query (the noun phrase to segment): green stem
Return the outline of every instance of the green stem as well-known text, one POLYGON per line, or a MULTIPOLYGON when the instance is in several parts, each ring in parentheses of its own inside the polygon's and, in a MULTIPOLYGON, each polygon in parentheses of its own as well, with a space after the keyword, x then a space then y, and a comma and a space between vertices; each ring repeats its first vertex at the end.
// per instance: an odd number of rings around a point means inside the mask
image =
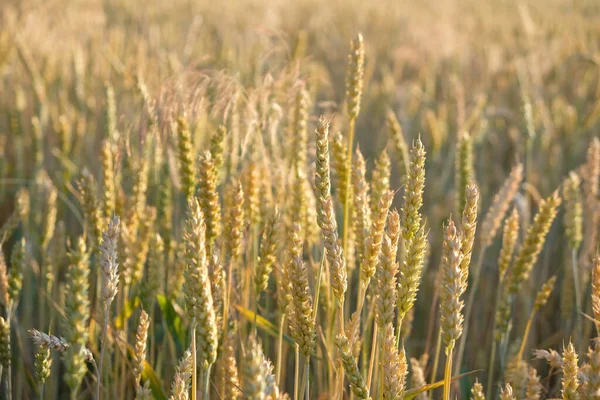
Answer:
POLYGON ((295 346, 295 370, 294 391, 294 400, 299 400, 299 371, 300 367, 299 352, 299 347, 297 343, 295 346))
POLYGON ((523 355, 527 340, 532 324, 533 319, 537 310, 535 307, 531 312, 526 326, 519 351, 517 355, 517 360, 521 360, 523 355))
POLYGON ((374 324, 373 332, 372 337, 372 343, 370 356, 368 372, 367 381, 367 387, 370 391, 372 379, 373 373, 373 369, 376 357, 376 352, 377 348, 376 347, 378 340, 378 325, 374 324))
POLYGON ((103 363, 105 351, 107 334, 107 330, 109 317, 109 303, 107 303, 105 307, 105 314, 104 323, 102 331, 101 347, 99 363, 98 372, 97 384, 96 389, 96 399, 99 400, 100 398, 100 390, 102 379, 103 367, 103 363))
POLYGON ((450 344, 446 349, 446 356, 447 354, 446 360, 444 376, 443 397, 444 400, 449 400, 450 398, 451 383, 452 363, 453 344, 450 344))
MULTIPOLYGON (((441 349, 442 335, 442 330, 439 326, 436 346, 434 360, 432 369, 431 374, 431 382, 429 383, 435 383, 438 368, 441 349)), ((429 391, 429 399, 433 398, 432 397, 433 391, 429 391)))
POLYGON ((191 326, 191 332, 192 340, 191 349, 193 361, 192 364, 192 380, 191 387, 192 391, 191 400, 196 400, 197 384, 197 372, 196 359, 197 355, 196 344, 196 337, 195 333, 196 327, 196 321, 194 317, 191 326))
POLYGON ((571 252, 572 264, 572 270, 574 283, 576 310, 576 323, 575 336, 579 347, 582 342, 582 321, 581 312, 583 312, 581 305, 580 278, 579 274, 579 270, 577 260, 577 249, 573 248, 571 252))
POLYGON ((276 375, 278 386, 281 386, 281 367, 282 363, 283 345, 283 333, 286 316, 284 312, 280 318, 280 324, 279 329, 277 358, 276 375))
POLYGON ((203 399, 208 400, 209 400, 210 396, 209 397, 210 391, 210 376, 212 365, 211 363, 205 371, 204 390, 204 394, 203 399))

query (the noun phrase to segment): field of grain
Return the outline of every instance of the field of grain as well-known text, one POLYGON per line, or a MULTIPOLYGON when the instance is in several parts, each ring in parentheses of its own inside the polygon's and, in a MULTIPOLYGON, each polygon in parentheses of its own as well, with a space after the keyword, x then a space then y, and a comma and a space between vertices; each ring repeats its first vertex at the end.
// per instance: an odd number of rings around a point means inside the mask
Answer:
POLYGON ((275 400, 600 399, 600 3, 596 0, 442 0, 438 1, 278 0, 4 0, 0 2, 0 400, 39 399, 275 400))

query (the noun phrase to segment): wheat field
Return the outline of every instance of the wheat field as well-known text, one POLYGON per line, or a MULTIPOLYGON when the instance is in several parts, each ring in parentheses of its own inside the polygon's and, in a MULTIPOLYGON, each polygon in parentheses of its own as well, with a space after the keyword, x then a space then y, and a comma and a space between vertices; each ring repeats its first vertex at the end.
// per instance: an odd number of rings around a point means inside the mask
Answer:
POLYGON ((334 0, 325 3, 312 0, 173 0, 169 2, 133 0, 5 0, 0 3, 0 400, 24 399, 259 400, 600 399, 600 3, 596 0, 425 0, 421 2, 334 0))

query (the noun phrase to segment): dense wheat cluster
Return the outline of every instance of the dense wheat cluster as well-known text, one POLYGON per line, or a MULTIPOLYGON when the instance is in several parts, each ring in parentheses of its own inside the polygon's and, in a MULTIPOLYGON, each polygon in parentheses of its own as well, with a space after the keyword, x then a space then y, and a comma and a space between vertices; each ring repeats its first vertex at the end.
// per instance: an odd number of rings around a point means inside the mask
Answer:
POLYGON ((376 399, 600 399, 600 3, 596 0, 391 1, 175 0, 166 2, 133 0, 7 0, 0 2, 0 399, 317 400, 376 399))

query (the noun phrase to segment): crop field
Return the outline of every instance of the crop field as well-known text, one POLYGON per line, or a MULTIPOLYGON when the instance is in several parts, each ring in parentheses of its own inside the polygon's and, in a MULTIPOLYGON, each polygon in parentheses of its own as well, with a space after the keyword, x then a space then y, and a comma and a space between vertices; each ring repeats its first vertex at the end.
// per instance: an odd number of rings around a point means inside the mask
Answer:
POLYGON ((0 0, 0 400, 42 399, 275 400, 600 399, 600 0, 425 0, 421 1, 295 0, 0 0))

